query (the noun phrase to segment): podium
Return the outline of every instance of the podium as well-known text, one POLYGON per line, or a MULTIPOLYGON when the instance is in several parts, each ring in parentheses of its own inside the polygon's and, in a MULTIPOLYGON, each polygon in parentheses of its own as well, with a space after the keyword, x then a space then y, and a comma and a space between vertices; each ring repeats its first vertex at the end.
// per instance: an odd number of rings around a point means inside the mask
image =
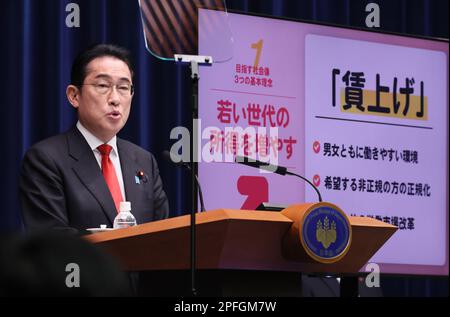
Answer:
MULTIPOLYGON (((309 207, 308 203, 291 206, 280 212, 221 209, 198 213, 196 217, 197 249, 197 265, 199 280, 199 295, 272 296, 287 296, 298 295, 299 273, 306 273, 342 276, 357 275, 366 263, 397 230, 395 226, 367 217, 348 217, 352 231, 352 238, 345 255, 339 261, 332 263, 320 263, 302 253, 302 247, 293 234, 301 221, 301 213, 295 212, 300 208, 309 207)), ((87 240, 99 246, 118 260, 123 269, 127 271, 145 271, 144 276, 152 290, 143 291, 144 295, 180 296, 188 291, 190 260, 190 241, 189 237, 190 215, 177 217, 143 224, 133 227, 97 233, 86 236, 87 240)))

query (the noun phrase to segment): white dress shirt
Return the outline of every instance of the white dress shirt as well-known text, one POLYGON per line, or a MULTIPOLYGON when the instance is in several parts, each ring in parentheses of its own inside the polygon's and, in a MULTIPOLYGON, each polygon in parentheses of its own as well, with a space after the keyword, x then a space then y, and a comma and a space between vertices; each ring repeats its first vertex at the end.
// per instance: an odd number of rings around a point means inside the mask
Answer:
MULTIPOLYGON (((115 135, 111 140, 106 143, 112 147, 111 152, 109 156, 114 166, 117 177, 122 195, 123 201, 126 201, 123 178, 120 161, 119 154, 117 147, 117 139, 115 135)), ((101 170, 101 152, 96 148, 104 143, 95 136, 89 131, 78 121, 76 126, 86 140, 94 154, 100 168, 101 170)))

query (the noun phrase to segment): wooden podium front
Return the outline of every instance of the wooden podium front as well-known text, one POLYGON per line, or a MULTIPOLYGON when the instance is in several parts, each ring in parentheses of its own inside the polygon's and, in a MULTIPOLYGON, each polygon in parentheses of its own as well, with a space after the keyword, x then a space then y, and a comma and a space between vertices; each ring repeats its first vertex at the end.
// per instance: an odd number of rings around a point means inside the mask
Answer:
MULTIPOLYGON (((289 273, 315 273, 356 274, 397 229, 395 226, 370 218, 362 217, 349 217, 353 235, 352 242, 346 255, 336 263, 327 264, 319 263, 311 259, 291 259, 283 246, 289 237, 288 233, 293 225, 297 221, 295 213, 289 213, 289 209, 301 205, 294 205, 281 212, 256 211, 221 209, 196 214, 197 252, 197 269, 200 270, 199 277, 205 272, 205 276, 226 276, 227 272, 241 272, 240 277, 256 275, 252 272, 265 272, 264 276, 268 278, 278 275, 293 276, 289 273)), ((97 233, 85 237, 87 240, 102 247, 119 261, 125 271, 148 271, 156 273, 149 279, 156 283, 156 277, 164 274, 167 278, 171 274, 176 277, 174 283, 181 278, 180 272, 186 272, 190 267, 190 216, 187 215, 144 224, 129 228, 97 233)), ((255 276, 256 281, 261 278, 255 276)))

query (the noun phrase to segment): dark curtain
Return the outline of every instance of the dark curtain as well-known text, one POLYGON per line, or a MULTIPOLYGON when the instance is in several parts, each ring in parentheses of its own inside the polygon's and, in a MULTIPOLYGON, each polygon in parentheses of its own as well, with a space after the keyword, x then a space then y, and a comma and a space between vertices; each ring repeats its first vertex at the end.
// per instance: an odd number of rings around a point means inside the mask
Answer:
MULTIPOLYGON (((77 52, 95 42, 114 43, 128 48, 132 52, 136 70, 135 78, 136 92, 129 121, 119 135, 154 153, 159 161, 162 178, 170 200, 171 216, 176 216, 188 212, 190 207, 190 180, 187 172, 173 168, 160 159, 160 153, 171 146, 169 132, 176 126, 189 126, 190 116, 190 95, 189 72, 187 68, 158 60, 146 52, 137 0, 5 0, 0 3, 0 21, 2 36, 0 63, 4 72, 1 77, 0 156, 1 189, 0 231, 17 231, 21 229, 20 208, 18 197, 18 174, 21 160, 26 150, 35 142, 66 130, 76 122, 76 114, 66 100, 65 88, 69 82, 71 63, 77 52), (65 8, 68 3, 78 3, 81 15, 81 28, 68 28, 65 24, 66 15, 65 8)), ((448 0, 380 0, 376 1, 352 0, 227 0, 227 8, 232 10, 365 28, 366 5, 371 2, 379 4, 381 11, 381 30, 408 34, 448 38, 448 0)), ((399 295, 448 295, 447 280, 386 278, 386 283, 391 283, 399 295)))

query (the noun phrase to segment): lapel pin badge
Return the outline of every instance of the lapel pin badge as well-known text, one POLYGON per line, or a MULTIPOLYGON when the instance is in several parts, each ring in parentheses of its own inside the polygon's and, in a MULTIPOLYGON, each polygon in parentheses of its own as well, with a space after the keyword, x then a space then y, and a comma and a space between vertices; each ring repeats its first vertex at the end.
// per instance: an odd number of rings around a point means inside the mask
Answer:
POLYGON ((149 180, 148 179, 144 172, 141 170, 137 172, 135 178, 136 184, 140 184, 141 182, 141 181, 145 183, 149 180))

